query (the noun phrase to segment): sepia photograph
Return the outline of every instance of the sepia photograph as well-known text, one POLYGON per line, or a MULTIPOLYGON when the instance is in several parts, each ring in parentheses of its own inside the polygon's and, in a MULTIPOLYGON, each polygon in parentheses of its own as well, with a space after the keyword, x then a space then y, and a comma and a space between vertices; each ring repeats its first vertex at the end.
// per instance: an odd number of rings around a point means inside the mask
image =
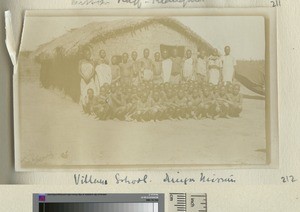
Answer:
POLYGON ((264 16, 178 16, 161 14, 161 16, 49 16, 28 15, 25 20, 18 62, 17 85, 17 134, 17 162, 22 169, 40 169, 86 167, 134 166, 185 166, 190 165, 223 166, 264 165, 268 164, 267 120, 268 88, 266 83, 268 78, 266 55, 266 25, 264 16))

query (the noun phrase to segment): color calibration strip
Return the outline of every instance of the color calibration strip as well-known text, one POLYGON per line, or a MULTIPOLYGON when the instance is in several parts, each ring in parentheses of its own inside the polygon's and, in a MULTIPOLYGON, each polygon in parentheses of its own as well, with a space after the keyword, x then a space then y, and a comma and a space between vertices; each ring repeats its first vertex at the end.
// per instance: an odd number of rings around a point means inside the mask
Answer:
POLYGON ((186 193, 170 193, 169 196, 169 212, 207 212, 207 194, 205 193, 194 194, 186 193))
POLYGON ((39 212, 158 212, 158 203, 40 203, 39 206, 39 212))

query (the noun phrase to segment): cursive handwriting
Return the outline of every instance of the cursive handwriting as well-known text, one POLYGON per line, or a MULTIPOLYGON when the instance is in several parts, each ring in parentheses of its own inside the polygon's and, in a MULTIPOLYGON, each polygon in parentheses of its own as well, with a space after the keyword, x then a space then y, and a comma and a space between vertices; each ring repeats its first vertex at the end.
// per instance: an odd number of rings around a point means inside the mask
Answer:
POLYGON ((145 184, 149 183, 147 181, 148 175, 145 174, 143 177, 141 177, 134 179, 129 179, 129 177, 127 176, 123 177, 118 173, 116 174, 115 175, 116 184, 138 184, 142 183, 145 184))
POLYGON ((175 183, 187 185, 189 183, 194 183, 195 181, 195 179, 193 178, 182 178, 172 177, 167 173, 166 172, 165 177, 163 180, 164 183, 172 183, 176 184, 175 183))
POLYGON ((233 175, 231 175, 228 177, 215 177, 214 173, 213 176, 214 177, 208 177, 202 173, 201 172, 200 178, 200 182, 203 183, 236 183, 236 180, 233 175))
POLYGON ((132 5, 137 7, 140 8, 141 8, 142 4, 141 0, 118 0, 119 5, 121 3, 133 4, 132 5))
MULTIPOLYGON (((183 8, 184 7, 185 7, 189 4, 197 3, 201 3, 205 1, 206 0, 117 0, 117 3, 120 4, 126 4, 134 6, 138 8, 140 8, 145 4, 158 4, 162 5, 171 4, 181 4, 183 8)), ((106 5, 112 3, 108 0, 71 0, 71 4, 73 5, 82 6, 99 6, 106 5)))
POLYGON ((200 3, 205 1, 203 0, 152 0, 152 3, 155 4, 155 3, 160 4, 176 3, 181 3, 183 7, 185 7, 190 3, 200 3))
POLYGON ((72 5, 95 5, 99 6, 107 4, 111 3, 110 2, 106 0, 72 0, 72 5))
POLYGON ((83 184, 81 185, 86 184, 96 184, 107 185, 108 183, 108 181, 104 179, 99 179, 95 178, 91 175, 86 174, 84 175, 78 174, 74 174, 74 180, 76 185, 83 184))

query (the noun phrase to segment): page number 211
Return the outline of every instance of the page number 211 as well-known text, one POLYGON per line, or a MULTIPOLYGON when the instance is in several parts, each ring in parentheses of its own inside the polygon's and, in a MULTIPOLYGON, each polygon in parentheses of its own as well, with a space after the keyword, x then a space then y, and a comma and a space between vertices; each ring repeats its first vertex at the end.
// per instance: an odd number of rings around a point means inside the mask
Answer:
POLYGON ((281 6, 281 4, 280 0, 274 0, 270 1, 272 5, 272 7, 276 7, 281 6))

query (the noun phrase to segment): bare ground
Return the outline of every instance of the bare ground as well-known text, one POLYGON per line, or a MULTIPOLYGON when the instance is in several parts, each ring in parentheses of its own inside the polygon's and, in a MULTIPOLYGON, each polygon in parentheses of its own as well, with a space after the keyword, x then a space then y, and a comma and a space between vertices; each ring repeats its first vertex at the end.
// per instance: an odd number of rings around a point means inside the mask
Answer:
POLYGON ((99 121, 90 116, 82 114, 80 106, 58 92, 40 88, 37 83, 29 82, 20 82, 20 140, 21 167, 51 167, 81 165, 89 166, 102 165, 137 165, 150 164, 154 165, 163 164, 266 164, 265 117, 265 101, 261 100, 244 99, 244 108, 240 118, 221 119, 213 120, 209 119, 199 120, 164 121, 143 123, 114 121, 99 121))

